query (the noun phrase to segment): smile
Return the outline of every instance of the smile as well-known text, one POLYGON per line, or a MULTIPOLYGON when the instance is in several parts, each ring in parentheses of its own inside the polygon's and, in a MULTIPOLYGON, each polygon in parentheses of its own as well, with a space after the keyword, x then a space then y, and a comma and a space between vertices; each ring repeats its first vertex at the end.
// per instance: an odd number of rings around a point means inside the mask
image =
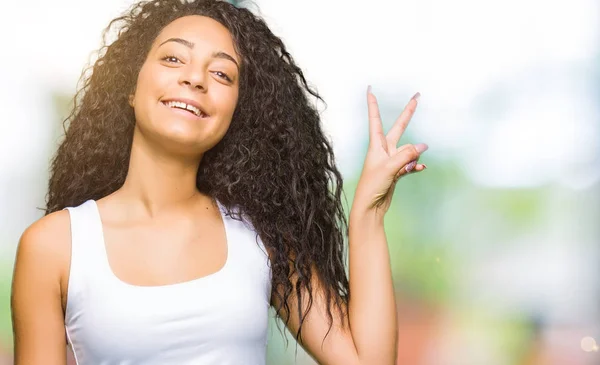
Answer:
POLYGON ((207 114, 198 107, 197 106, 180 101, 172 100, 167 101, 163 101, 162 104, 172 109, 180 110, 190 114, 192 114, 196 117, 201 118, 206 118, 210 115, 207 114))

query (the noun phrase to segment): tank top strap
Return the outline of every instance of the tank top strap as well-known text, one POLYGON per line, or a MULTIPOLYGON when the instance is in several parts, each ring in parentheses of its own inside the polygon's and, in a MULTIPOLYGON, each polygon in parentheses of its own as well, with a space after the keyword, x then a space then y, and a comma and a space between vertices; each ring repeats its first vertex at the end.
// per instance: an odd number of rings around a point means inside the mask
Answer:
POLYGON ((264 284, 264 293, 266 293, 266 300, 269 301, 271 288, 270 286, 271 276, 270 263, 267 251, 261 239, 258 235, 249 217, 242 212, 238 206, 232 206, 233 215, 229 216, 226 212, 226 208, 217 201, 221 210, 226 230, 228 246, 228 270, 235 275, 246 277, 251 276, 254 282, 264 284), (244 217, 240 221, 240 216, 244 217))
POLYGON ((239 221, 240 209, 237 205, 231 206, 231 214, 229 214, 226 207, 222 203, 215 199, 221 214, 222 221, 225 229, 225 233, 228 255, 228 264, 244 258, 243 247, 240 247, 239 227, 237 226, 242 223, 239 221))
POLYGON ((88 200, 77 207, 70 207, 64 208, 69 211, 71 224, 71 261, 69 273, 68 296, 68 303, 79 300, 86 287, 90 285, 90 280, 96 280, 102 277, 103 239, 102 227, 95 200, 88 200))

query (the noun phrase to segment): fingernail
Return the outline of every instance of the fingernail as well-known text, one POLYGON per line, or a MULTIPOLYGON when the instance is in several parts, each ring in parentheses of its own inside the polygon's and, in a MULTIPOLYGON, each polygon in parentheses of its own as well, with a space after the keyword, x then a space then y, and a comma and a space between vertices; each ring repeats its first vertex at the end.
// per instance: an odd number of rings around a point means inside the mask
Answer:
POLYGON ((427 169, 427 166, 425 164, 421 164, 423 165, 423 169, 427 169))
POLYGON ((411 98, 414 99, 417 101, 419 101, 420 96, 421 96, 420 92, 418 92, 411 98))
POLYGON ((419 154, 424 152, 428 149, 428 145, 424 143, 420 143, 415 145, 415 148, 419 154))
POLYGON ((405 168, 406 172, 408 172, 412 171, 415 167, 417 163, 414 159, 412 162, 411 160, 411 162, 407 164, 405 168))
POLYGON ((368 94, 372 93, 372 89, 371 85, 368 85, 367 91, 367 95, 368 94))

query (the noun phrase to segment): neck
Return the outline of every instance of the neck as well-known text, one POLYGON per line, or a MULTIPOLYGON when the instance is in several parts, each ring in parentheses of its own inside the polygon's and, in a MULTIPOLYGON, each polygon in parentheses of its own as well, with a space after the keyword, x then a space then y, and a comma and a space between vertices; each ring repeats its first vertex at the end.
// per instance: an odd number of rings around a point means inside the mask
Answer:
POLYGON ((174 154, 170 154, 166 151, 150 144, 142 137, 138 133, 134 133, 128 173, 123 186, 118 190, 122 200, 127 202, 129 206, 140 214, 153 217, 165 211, 183 208, 198 200, 201 196, 196 187, 196 179, 201 157, 187 158, 174 154))

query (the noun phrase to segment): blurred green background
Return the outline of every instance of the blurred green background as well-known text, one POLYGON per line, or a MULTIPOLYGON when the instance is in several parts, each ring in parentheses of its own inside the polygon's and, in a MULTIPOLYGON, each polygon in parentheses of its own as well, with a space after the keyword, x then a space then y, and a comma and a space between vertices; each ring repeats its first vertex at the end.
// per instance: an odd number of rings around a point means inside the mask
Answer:
MULTIPOLYGON (((426 142, 431 147, 421 159, 429 168, 424 172, 399 182, 386 224, 397 296, 400 327, 398 365, 588 365, 600 363, 598 348, 584 344, 600 340, 599 200, 600 182, 600 64, 598 16, 600 5, 591 0, 555 1, 455 1, 431 0, 420 2, 373 0, 368 3, 258 0, 254 8, 284 40, 309 80, 324 97, 323 124, 334 145, 339 165, 345 178, 345 192, 350 205, 368 140, 365 96, 366 85, 371 84, 379 100, 386 128, 390 126, 414 92, 421 91, 421 101, 404 142, 426 142)), ((0 104, 4 113, 0 127, 0 346, 5 355, 0 364, 11 364, 10 284, 16 243, 23 230, 42 215, 49 163, 62 134, 61 121, 66 115, 79 73, 99 43, 101 30, 132 2, 123 0, 91 1, 56 0, 48 2, 13 4, 0 17, 0 27, 7 33, 18 29, 20 36, 6 40, 0 70, 4 83, 0 90, 0 104)), ((267 363, 281 365, 314 363, 288 335, 288 346, 271 320, 267 363)))

